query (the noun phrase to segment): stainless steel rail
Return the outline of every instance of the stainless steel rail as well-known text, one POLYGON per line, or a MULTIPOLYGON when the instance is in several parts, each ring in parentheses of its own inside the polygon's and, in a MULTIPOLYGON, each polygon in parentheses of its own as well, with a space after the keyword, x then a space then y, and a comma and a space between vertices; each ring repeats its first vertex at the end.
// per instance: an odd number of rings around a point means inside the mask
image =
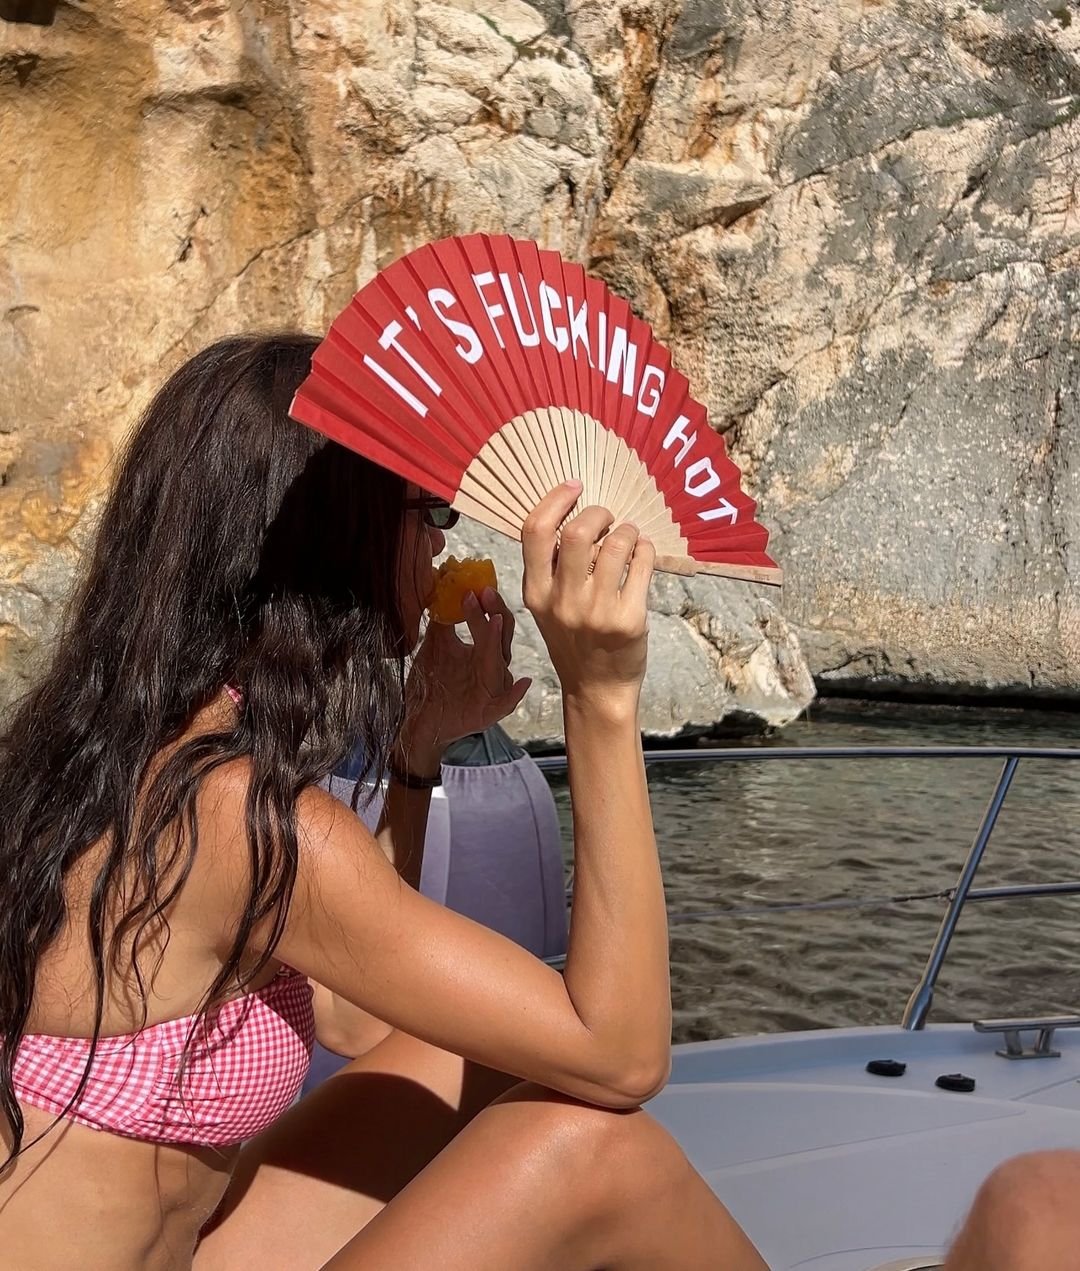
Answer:
MULTIPOLYGON (((710 762, 714 760, 755 762, 774 760, 938 758, 1017 758, 1063 760, 1080 759, 1080 750, 1064 748, 1037 748, 986 746, 925 746, 919 747, 885 746, 805 747, 748 746, 737 748, 708 748, 645 750, 647 764, 710 762)), ((535 756, 538 765, 547 770, 558 771, 567 768, 567 758, 564 754, 535 756)))
MULTIPOLYGON (((924 1028, 932 1004, 935 986, 964 906, 970 901, 997 901, 1025 897, 1042 897, 1080 894, 1080 880, 974 888, 973 883, 1021 760, 1079 760, 1080 749, 988 746, 927 746, 921 747, 867 746, 802 748, 749 746, 741 748, 717 748, 646 750, 646 765, 734 762, 877 759, 1001 759, 1004 763, 955 885, 943 892, 904 897, 875 898, 871 903, 941 898, 948 904, 921 977, 905 1007, 900 1026, 911 1031, 924 1028)), ((801 905, 782 904, 758 907, 746 913, 799 908, 854 907, 859 900, 841 899, 801 905)), ((537 756, 537 762, 545 771, 558 772, 568 767, 566 755, 537 756)), ((678 921, 698 921, 732 915, 730 910, 675 916, 678 921)))
POLYGON ((962 910, 970 892, 977 871, 1018 766, 1019 759, 1014 755, 1006 759, 995 788, 958 879, 953 896, 943 918, 934 944, 920 980, 908 1001, 900 1023, 905 1029, 916 1030, 923 1028, 931 1007, 936 983, 962 910))

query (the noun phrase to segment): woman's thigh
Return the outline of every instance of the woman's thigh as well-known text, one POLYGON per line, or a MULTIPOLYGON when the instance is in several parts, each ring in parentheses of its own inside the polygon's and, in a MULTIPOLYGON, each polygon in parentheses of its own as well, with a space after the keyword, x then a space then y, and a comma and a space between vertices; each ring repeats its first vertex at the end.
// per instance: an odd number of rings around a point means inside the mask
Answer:
POLYGON ((666 1130, 641 1110, 614 1111, 585 1104, 524 1082, 490 1104, 394 1199, 325 1265, 324 1271, 594 1271, 599 1267, 636 1271, 769 1271, 757 1251, 666 1130))
POLYGON ((397 1031, 319 1086, 244 1148, 224 1198, 196 1251, 195 1271, 269 1271, 280 1267, 295 1271, 318 1268, 364 1226, 438 1154, 476 1113, 513 1085, 516 1079, 477 1066, 397 1031))

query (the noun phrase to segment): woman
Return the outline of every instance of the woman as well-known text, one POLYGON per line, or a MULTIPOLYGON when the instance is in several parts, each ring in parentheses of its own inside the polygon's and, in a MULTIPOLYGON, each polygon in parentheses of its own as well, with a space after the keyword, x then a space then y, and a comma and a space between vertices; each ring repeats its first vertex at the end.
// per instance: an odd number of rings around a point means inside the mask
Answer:
POLYGON ((468 613, 472 647, 444 628, 429 628, 406 683, 403 658, 416 645, 445 506, 291 421, 285 412, 316 344, 306 337, 223 340, 180 368, 150 405, 125 457, 50 667, 12 720, 0 752, 0 1125, 11 1157, 0 1179, 0 1240, 5 1266, 38 1269, 293 1268, 761 1268, 760 1258, 669 1137, 636 1106, 664 1085, 670 1060, 666 921, 637 729, 652 548, 598 507, 585 510, 555 536, 580 487, 553 490, 524 526, 525 592, 562 683, 576 832, 577 890, 565 980, 513 943, 420 896, 414 888, 431 779, 446 745, 514 710, 528 686, 508 673, 513 618, 493 592, 468 613), (387 1039, 293 1108, 313 1038, 308 977, 393 1027, 387 1039), (375 837, 316 784, 356 743, 393 777, 375 837))

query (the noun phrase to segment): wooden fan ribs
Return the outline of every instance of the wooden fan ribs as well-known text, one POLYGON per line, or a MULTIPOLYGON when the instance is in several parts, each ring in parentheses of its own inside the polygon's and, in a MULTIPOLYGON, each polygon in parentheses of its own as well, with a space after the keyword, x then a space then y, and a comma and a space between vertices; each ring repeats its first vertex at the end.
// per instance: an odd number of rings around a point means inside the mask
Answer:
POLYGON ((577 265, 533 244, 476 234, 424 246, 383 270, 336 319, 292 405, 294 417, 451 501, 463 512, 516 538, 530 509, 551 487, 574 475, 583 481, 582 503, 602 503, 621 521, 632 520, 656 543, 660 566, 681 572, 722 571, 763 581, 779 581, 779 571, 766 554, 767 531, 755 521, 755 502, 741 490, 741 475, 663 346, 623 299, 577 265))

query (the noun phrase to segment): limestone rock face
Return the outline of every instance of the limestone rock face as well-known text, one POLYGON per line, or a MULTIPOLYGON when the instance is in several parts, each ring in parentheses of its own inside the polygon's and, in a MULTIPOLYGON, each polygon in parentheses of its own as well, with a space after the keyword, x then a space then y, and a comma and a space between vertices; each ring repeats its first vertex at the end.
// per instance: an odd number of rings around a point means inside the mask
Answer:
POLYGON ((862 690, 1077 694, 1080 639, 1075 560, 1080 524, 1080 423, 1076 351, 1080 209, 1076 207, 1080 129, 1080 25, 1071 9, 1024 4, 746 2, 690 0, 668 21, 660 70, 633 154, 603 208, 591 244, 609 278, 628 294, 654 295, 689 375, 702 389, 735 456, 751 472, 787 578, 784 603, 820 685, 862 690))
MULTIPOLYGON (((534 238, 590 265, 657 326, 744 467, 787 574, 782 619, 769 594, 706 580, 657 582, 648 720, 660 732, 741 712, 778 723, 794 716, 813 693, 805 660, 826 683, 1076 693, 1078 625, 1069 561, 1077 540, 1076 334, 1080 22, 1040 4, 924 0, 313 0, 72 0, 35 6, 33 22, 0 22, 0 349, 5 375, 0 411, 0 701, 18 691, 52 625, 89 532, 113 451, 161 376, 209 340, 236 330, 282 326, 322 331, 355 289, 402 252, 445 234, 482 229, 534 238)), ((543 733, 555 727, 540 677, 527 725, 543 733)))

